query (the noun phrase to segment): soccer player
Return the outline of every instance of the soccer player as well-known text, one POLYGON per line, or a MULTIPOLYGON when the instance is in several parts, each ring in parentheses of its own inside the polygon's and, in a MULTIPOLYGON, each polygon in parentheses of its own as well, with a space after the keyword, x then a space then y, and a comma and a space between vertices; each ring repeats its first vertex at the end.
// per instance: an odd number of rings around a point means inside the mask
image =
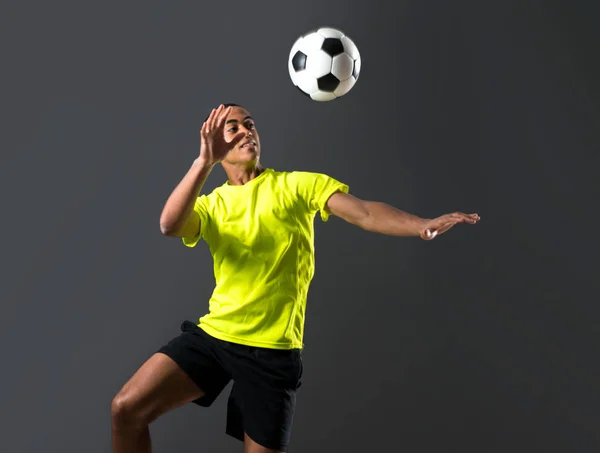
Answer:
POLYGON ((160 218, 160 227, 163 235, 181 238, 186 246, 193 247, 202 239, 207 243, 213 258, 216 286, 210 299, 208 313, 197 322, 183 321, 180 333, 151 356, 114 397, 112 404, 113 453, 147 453, 152 451, 148 425, 165 412, 190 402, 205 407, 209 407, 232 379, 233 384, 227 403, 226 433, 243 442, 245 453, 285 452, 289 444, 297 391, 302 377, 302 350, 307 293, 314 271, 314 218, 318 212, 324 221, 334 215, 367 231, 394 236, 415 236, 430 241, 459 223, 475 224, 480 218, 477 214, 451 213, 432 219, 424 219, 379 202, 361 200, 349 194, 348 186, 326 175, 301 171, 281 172, 261 166, 260 138, 253 119, 245 109, 232 103, 214 108, 202 127, 200 152, 189 170, 167 200, 160 218), (219 162, 224 169, 229 180, 209 194, 200 194, 207 177, 219 162))

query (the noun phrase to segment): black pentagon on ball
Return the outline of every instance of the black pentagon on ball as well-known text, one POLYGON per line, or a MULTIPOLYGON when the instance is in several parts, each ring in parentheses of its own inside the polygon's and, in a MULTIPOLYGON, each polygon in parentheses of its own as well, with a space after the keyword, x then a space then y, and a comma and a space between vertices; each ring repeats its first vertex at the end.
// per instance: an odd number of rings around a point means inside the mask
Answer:
POLYGON ((339 79, 330 73, 317 79, 317 82, 319 90, 327 92, 333 92, 338 86, 340 82, 339 79))
POLYGON ((358 79, 359 75, 359 70, 356 63, 356 61, 355 59, 353 63, 353 67, 352 76, 356 79, 358 79))
POLYGON ((292 59, 292 65, 295 71, 298 72, 304 70, 306 67, 306 63, 307 57, 303 52, 299 51, 298 50, 292 59))
POLYGON ((323 43, 321 49, 328 54, 333 57, 344 52, 344 48, 342 43, 340 39, 336 38, 326 38, 323 43))

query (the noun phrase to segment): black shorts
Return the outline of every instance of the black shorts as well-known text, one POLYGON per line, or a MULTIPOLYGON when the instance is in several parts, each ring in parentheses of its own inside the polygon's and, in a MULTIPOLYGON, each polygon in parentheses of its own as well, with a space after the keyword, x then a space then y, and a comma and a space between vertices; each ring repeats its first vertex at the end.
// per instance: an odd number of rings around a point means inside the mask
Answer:
POLYGON ((186 320, 181 326, 182 333, 157 351, 170 357, 185 371, 205 394, 193 402, 200 406, 209 407, 232 379, 233 383, 227 404, 227 416, 225 433, 244 442, 244 431, 254 441, 267 448, 285 451, 289 445, 296 400, 296 391, 300 387, 303 367, 300 349, 280 350, 247 346, 216 339, 192 322, 186 320))

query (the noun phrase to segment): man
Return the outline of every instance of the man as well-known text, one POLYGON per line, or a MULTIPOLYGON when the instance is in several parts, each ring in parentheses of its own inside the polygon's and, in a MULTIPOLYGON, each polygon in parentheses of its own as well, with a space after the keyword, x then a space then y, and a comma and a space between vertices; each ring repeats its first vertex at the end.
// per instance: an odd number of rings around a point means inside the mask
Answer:
POLYGON ((201 239, 207 243, 213 256, 216 286, 209 302, 209 312, 196 323, 183 322, 181 335, 174 338, 143 364, 115 397, 112 404, 113 448, 115 453, 146 453, 151 451, 148 425, 165 412, 190 402, 209 407, 231 379, 234 383, 228 400, 226 433, 242 441, 246 453, 285 452, 289 444, 296 394, 302 375, 301 354, 307 291, 314 272, 313 220, 318 212, 325 222, 331 213, 367 231, 396 236, 418 236, 429 241, 459 223, 476 223, 480 218, 475 214, 452 213, 433 219, 420 218, 379 202, 364 201, 349 195, 348 186, 326 175, 306 172, 278 172, 260 165, 261 147, 254 121, 245 109, 232 103, 214 108, 201 129, 200 154, 166 202, 159 222, 163 235, 180 238, 191 248, 201 239), (208 195, 199 195, 210 172, 219 162, 224 169, 229 180, 208 195))

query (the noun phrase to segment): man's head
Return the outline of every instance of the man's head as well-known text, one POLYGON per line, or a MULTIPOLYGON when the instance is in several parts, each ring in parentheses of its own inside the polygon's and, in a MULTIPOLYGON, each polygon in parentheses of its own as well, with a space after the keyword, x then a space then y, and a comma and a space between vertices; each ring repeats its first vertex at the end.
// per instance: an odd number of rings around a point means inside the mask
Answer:
POLYGON ((223 163, 235 165, 244 164, 252 164, 257 165, 260 158, 260 142, 253 118, 250 115, 248 111, 239 105, 238 104, 224 104, 225 107, 231 106, 232 108, 227 118, 224 129, 225 139, 231 142, 238 134, 244 134, 243 137, 224 159, 223 163))

